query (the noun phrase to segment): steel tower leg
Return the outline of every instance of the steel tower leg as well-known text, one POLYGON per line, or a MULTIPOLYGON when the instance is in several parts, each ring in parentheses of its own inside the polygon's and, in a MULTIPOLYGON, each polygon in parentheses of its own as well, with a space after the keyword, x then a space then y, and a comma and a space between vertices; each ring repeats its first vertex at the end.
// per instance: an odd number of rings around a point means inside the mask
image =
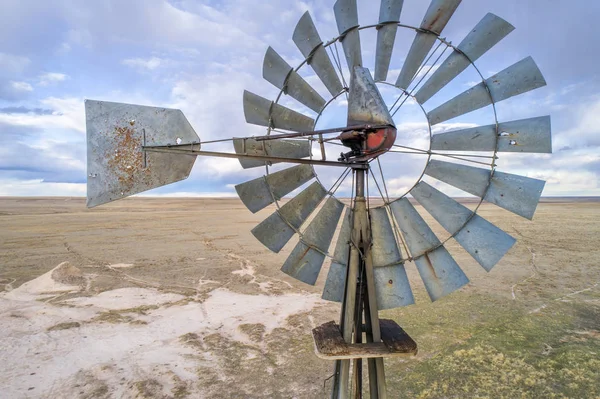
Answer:
MULTIPOLYGON (((354 215, 350 253, 344 300, 342 304, 340 327, 344 340, 348 343, 360 343, 363 339, 363 331, 366 335, 366 342, 381 342, 380 328, 374 282, 371 254, 371 235, 365 195, 365 169, 356 169, 354 215)), ((336 360, 332 399, 362 398, 362 359, 336 360), (350 386, 351 366, 352 361, 352 387, 350 386)), ((368 368, 370 392, 370 399, 383 399, 387 398, 383 358, 368 359, 368 368)))

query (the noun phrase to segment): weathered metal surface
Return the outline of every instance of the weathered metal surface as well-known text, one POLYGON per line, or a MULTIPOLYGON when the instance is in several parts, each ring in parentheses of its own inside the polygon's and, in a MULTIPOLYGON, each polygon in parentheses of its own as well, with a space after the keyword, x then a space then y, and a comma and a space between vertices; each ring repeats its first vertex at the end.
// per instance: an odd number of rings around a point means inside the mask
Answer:
POLYGON ((312 332, 315 345, 315 350, 317 357, 328 360, 343 359, 352 359, 361 358, 365 359, 374 358, 402 357, 413 356, 417 354, 417 344, 397 323, 392 320, 382 319, 380 322, 380 328, 382 332, 381 339, 382 342, 375 342, 367 344, 358 343, 354 344, 349 344, 345 341, 340 333, 340 326, 333 321, 324 324, 313 329, 312 332))
MULTIPOLYGON (((405 89, 407 89, 424 60, 436 41, 436 35, 424 32, 417 32, 401 71, 396 82, 396 86, 405 89)), ((448 22, 461 2, 461 0, 432 0, 424 18, 420 26, 421 29, 432 31, 439 35, 445 27, 448 22)))
POLYGON ((311 248, 302 242, 298 242, 283 265, 281 271, 298 280, 311 285, 315 285, 317 279, 325 258, 324 254, 311 248))
MULTIPOLYGON (((192 155, 176 155, 172 154, 146 153, 141 149, 143 145, 162 145, 182 143, 199 143, 200 139, 180 110, 91 100, 85 100, 87 140, 87 207, 93 207, 151 189, 188 178, 196 157, 192 155)), ((200 144, 195 144, 194 148, 199 148, 200 144)))
POLYGON ((375 267, 373 272, 374 276, 375 287, 377 302, 379 310, 391 309, 404 306, 410 305, 414 303, 414 299, 405 269, 403 264, 393 265, 394 266, 375 267))
POLYGON ((311 55, 316 48, 323 43, 313 21, 309 11, 306 11, 299 20, 294 30, 292 38, 294 42, 303 55, 307 58, 311 55))
POLYGON ((493 267, 515 243, 515 239, 480 216, 475 214, 467 208, 424 182, 420 182, 410 192, 414 199, 418 201, 455 239, 485 270, 490 271, 493 267))
POLYGON ((380 23, 399 22, 404 0, 381 0, 380 7, 379 18, 378 22, 380 23))
POLYGON ((490 94, 495 103, 523 93, 545 86, 546 82, 539 69, 531 57, 527 57, 486 80, 484 85, 483 82, 471 88, 436 108, 428 113, 428 118, 431 124, 434 125, 467 113, 484 107, 491 104, 490 94), (490 92, 489 94, 486 88, 486 84, 490 92))
POLYGON ((271 126, 275 128, 294 131, 308 131, 313 129, 314 123, 314 119, 302 114, 282 106, 248 91, 244 91, 243 102, 245 118, 248 123, 263 126, 269 126, 269 121, 271 118, 271 126))
POLYGON ((309 165, 299 165, 264 176, 235 186, 237 193, 242 201, 252 213, 256 213, 272 203, 276 200, 278 200, 303 184, 315 177, 314 168, 309 165))
POLYGON ((272 47, 268 47, 263 64, 263 77, 286 94, 290 96, 314 111, 319 113, 325 104, 325 100, 275 51, 272 47))
POLYGON ((369 210, 371 222, 372 246, 371 251, 373 262, 375 268, 387 265, 401 261, 402 257, 396 241, 392 225, 385 207, 376 207, 369 210))
POLYGON ((389 23, 378 28, 375 64, 375 70, 374 77, 375 81, 386 81, 395 40, 398 27, 396 22, 399 22, 401 12, 403 5, 403 0, 382 0, 380 5, 379 24, 389 23))
POLYGON ((419 90, 415 96, 416 100, 421 104, 425 103, 428 100, 468 67, 470 63, 475 61, 489 50, 515 29, 513 26, 501 18, 489 12, 465 38, 458 46, 459 51, 454 51, 440 66, 419 90))
POLYGON ((333 257, 323 291, 322 298, 329 301, 342 302, 344 293, 349 256, 349 244, 351 232, 352 209, 346 208, 343 218, 341 227, 336 244, 333 257))
POLYGON ((495 124, 453 131, 432 136, 431 150, 461 151, 495 151, 497 142, 497 152, 552 153, 551 126, 551 120, 550 115, 528 119, 499 123, 498 128, 499 136, 497 133, 495 124))
POLYGON ((320 37, 308 10, 300 19, 293 33, 293 40, 294 42, 305 58, 309 59, 309 64, 323 83, 333 97, 342 91, 343 87, 332 63, 323 45, 320 37))
POLYGON ((319 212, 311 222, 302 235, 302 241, 298 243, 282 267, 283 272, 299 280, 311 285, 315 284, 319 274, 325 257, 322 253, 327 253, 344 206, 340 201, 331 196, 325 203, 319 212), (319 251, 312 249, 317 248, 319 251))
POLYGON ((362 57, 360 40, 358 16, 356 0, 337 0, 333 7, 339 34, 344 36, 341 40, 348 67, 351 71, 356 66, 362 66, 362 57))
POLYGON ((377 36, 374 79, 379 82, 387 80, 388 71, 396 37, 398 28, 398 24, 387 24, 378 29, 377 36))
POLYGON ((347 122, 349 126, 354 125, 366 124, 381 125, 394 125, 394 122, 384 101, 372 78, 368 69, 361 67, 355 67, 351 76, 351 81, 348 102, 348 117, 347 122))
POLYGON ((341 264, 336 261, 332 261, 330 266, 325 285, 322 295, 322 299, 337 302, 342 302, 344 293, 344 286, 346 278, 348 265, 346 264, 341 264))
POLYGON ((484 199, 525 218, 532 219, 544 187, 545 181, 529 178, 522 176, 495 171, 486 194, 486 189, 490 176, 490 170, 435 160, 431 160, 424 172, 428 175, 481 198, 485 195, 484 199))
MULTIPOLYGON (((233 139, 234 149, 237 154, 244 154, 262 156, 264 155, 269 156, 287 158, 304 158, 311 156, 311 144, 306 140, 285 140, 263 141, 258 141, 251 139, 240 139, 233 139)), ((240 163, 244 169, 265 166, 265 161, 261 160, 239 158, 240 163)), ((277 163, 276 161, 268 161, 272 164, 277 163)))
POLYGON ((308 187, 258 225, 252 231, 253 235, 268 248, 274 252, 279 252, 285 245, 298 229, 326 195, 326 191, 319 182, 315 182, 308 187))
POLYGON ((416 258, 415 263, 431 300, 435 301, 453 292, 468 283, 468 279, 456 262, 444 247, 439 247, 440 241, 407 198, 402 198, 391 203, 390 208, 401 230, 411 255, 416 258))

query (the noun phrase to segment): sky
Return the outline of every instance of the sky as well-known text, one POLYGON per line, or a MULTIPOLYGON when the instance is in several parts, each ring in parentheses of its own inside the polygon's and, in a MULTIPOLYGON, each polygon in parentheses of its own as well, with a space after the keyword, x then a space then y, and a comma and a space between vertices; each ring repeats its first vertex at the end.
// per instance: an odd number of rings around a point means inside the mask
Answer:
MULTIPOLYGON (((274 100, 279 90, 261 78, 265 50, 271 45, 291 66, 298 66, 304 59, 291 39, 295 25, 304 12, 309 10, 324 42, 337 36, 332 0, 300 1, 225 0, 221 1, 156 0, 74 1, 3 0, 0 18, 0 196, 86 196, 86 144, 84 98, 182 109, 202 141, 264 134, 264 128, 246 124, 241 100, 245 89, 274 100)), ((501 122, 546 115, 552 116, 554 154, 500 154, 497 170, 547 180, 544 196, 600 196, 600 115, 599 28, 600 3, 596 0, 464 0, 441 35, 456 44, 490 11, 514 25, 517 29, 475 63, 487 78, 529 55, 534 58, 549 85, 498 104, 498 118, 501 122)), ((151 196, 235 196, 234 185, 262 175, 264 168, 243 170, 236 160, 200 158, 188 180, 148 192, 151 196)), ((400 195, 415 182, 426 163, 425 157, 402 154, 387 154, 381 165, 391 195, 400 195)), ((423 146, 428 139, 424 116, 417 104, 408 102, 395 117, 401 145, 423 146)), ((473 69, 466 71, 425 105, 428 110, 481 81, 473 69)), ((436 127, 433 133, 494 122, 489 109, 462 116, 436 127)), ((394 83, 415 32, 401 28, 398 34, 388 81, 394 83)), ((345 124, 345 101, 342 96, 325 110, 316 127, 325 128, 345 124)), ((405 0, 400 22, 419 26, 429 2, 424 0, 405 0)), ((366 25, 377 23, 380 2, 359 0, 359 23, 366 25)), ((364 65, 373 70, 376 31, 361 31, 364 65)), ((304 67, 298 72, 328 100, 329 95, 310 67, 304 67)), ((315 117, 313 112, 285 96, 281 104, 315 117)), ((399 94, 390 86, 379 86, 385 99, 391 101, 399 94)), ((326 183, 336 180, 333 170, 316 169, 326 183)), ((205 148, 232 152, 232 145, 227 143, 205 148)), ((351 181, 345 181, 339 192, 348 191, 351 181)), ((458 190, 448 188, 450 195, 465 195, 458 190)))

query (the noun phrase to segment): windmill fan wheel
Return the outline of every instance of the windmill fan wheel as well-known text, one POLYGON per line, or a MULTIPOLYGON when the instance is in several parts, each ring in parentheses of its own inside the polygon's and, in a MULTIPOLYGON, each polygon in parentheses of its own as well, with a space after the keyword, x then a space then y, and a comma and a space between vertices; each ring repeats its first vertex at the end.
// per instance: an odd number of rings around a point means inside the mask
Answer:
POLYGON ((388 309, 412 304, 414 299, 404 266, 407 261, 414 261, 430 298, 434 301, 467 284, 469 280, 445 247, 447 240, 454 239, 488 272, 516 242, 514 238, 476 213, 484 200, 528 219, 532 218, 544 186, 543 181, 496 170, 497 152, 551 153, 550 116, 512 121, 499 121, 494 104, 546 85, 545 80, 532 58, 528 57, 490 77, 483 76, 474 63, 515 28, 495 14, 486 14, 457 47, 439 36, 459 5, 461 0, 433 0, 420 26, 410 26, 399 22, 404 1, 382 0, 379 21, 372 25, 359 25, 356 0, 338 0, 334 7, 339 36, 325 43, 321 38, 308 11, 300 19, 291 37, 305 60, 294 69, 270 46, 265 53, 262 77, 281 91, 273 101, 247 91, 242 96, 247 123, 266 127, 273 140, 235 139, 235 153, 313 159, 312 144, 319 142, 324 157, 324 147, 334 142, 316 131, 316 122, 326 107, 341 95, 349 95, 348 127, 362 124, 374 128, 370 131, 345 131, 337 138, 351 150, 343 160, 349 163, 332 187, 325 187, 311 164, 304 164, 273 172, 269 169, 274 162, 240 158, 242 168, 266 167, 267 175, 235 186, 240 198, 251 212, 258 212, 274 202, 278 208, 251 231, 255 237, 273 252, 279 252, 297 233, 299 240, 282 267, 282 271, 307 284, 315 284, 326 258, 332 258, 323 294, 324 299, 341 302, 344 295, 353 213, 353 209, 335 196, 337 188, 352 173, 353 161, 374 165, 378 158, 402 146, 394 144, 396 132, 392 116, 398 101, 413 100, 426 114, 430 137, 430 148, 420 151, 428 160, 422 175, 405 195, 391 199, 381 189, 385 181, 378 182, 374 173, 367 173, 379 187, 384 205, 368 209, 372 243, 372 253, 378 309, 388 309), (492 124, 431 135, 432 126, 489 106, 495 116, 492 124), (481 77, 481 82, 435 108, 427 110, 427 102, 469 67, 481 77), (414 30, 414 38, 396 82, 386 82, 398 29, 414 30), (472 211, 422 179, 428 176, 479 198, 477 206, 472 211), (367 29, 377 29, 377 40, 374 73, 363 67, 360 32, 367 29), (440 241, 408 198, 408 194, 430 214, 450 235, 440 241), (299 74, 300 68, 311 68, 328 92, 325 99, 299 74), (402 93, 394 105, 386 106, 375 84, 395 86, 402 93), (311 111, 311 116, 279 104, 290 99, 311 111), (278 137, 284 132, 315 132, 310 135, 278 137), (329 248, 339 224, 340 230, 333 254, 329 248), (301 191, 287 203, 279 200, 302 187, 301 191), (344 141, 344 134, 358 136, 353 146, 344 141), (437 58, 441 62, 436 70, 426 63, 437 58), (469 162, 485 164, 487 168, 470 166, 469 162), (344 76, 350 76, 349 86, 344 76))

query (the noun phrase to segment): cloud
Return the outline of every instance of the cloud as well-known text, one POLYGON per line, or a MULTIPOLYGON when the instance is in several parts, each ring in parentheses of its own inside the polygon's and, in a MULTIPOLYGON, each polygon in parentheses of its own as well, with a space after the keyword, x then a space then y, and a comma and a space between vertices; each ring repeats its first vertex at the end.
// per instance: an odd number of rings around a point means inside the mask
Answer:
POLYGON ((41 86, 47 86, 58 83, 59 82, 65 81, 68 77, 66 74, 60 73, 51 72, 47 72, 39 76, 39 83, 37 83, 41 86))
POLYGON ((139 58, 131 58, 123 60, 122 64, 130 67, 149 70, 151 71, 165 65, 166 60, 156 57, 152 57, 147 59, 139 58))
POLYGON ((22 106, 12 106, 8 107, 0 108, 0 114, 28 114, 47 115, 51 115, 54 111, 50 109, 36 108, 29 108, 22 106))
POLYGON ((13 90, 17 92, 29 92, 33 91, 33 87, 29 83, 25 82, 11 81, 10 83, 13 90))
POLYGON ((42 179, 28 180, 19 180, 0 177, 0 196, 22 196, 26 197, 31 196, 76 196, 78 197, 85 196, 86 190, 86 184, 82 183, 66 183, 46 182, 42 179))
POLYGON ((13 112, 5 113, 0 113, 0 123, 16 126, 28 127, 68 129, 80 132, 85 132, 85 121, 84 104, 83 99, 77 98, 62 98, 50 97, 39 101, 41 105, 52 110, 51 114, 46 112, 40 113, 33 112, 23 113, 19 108, 16 113, 13 107, 13 112))

